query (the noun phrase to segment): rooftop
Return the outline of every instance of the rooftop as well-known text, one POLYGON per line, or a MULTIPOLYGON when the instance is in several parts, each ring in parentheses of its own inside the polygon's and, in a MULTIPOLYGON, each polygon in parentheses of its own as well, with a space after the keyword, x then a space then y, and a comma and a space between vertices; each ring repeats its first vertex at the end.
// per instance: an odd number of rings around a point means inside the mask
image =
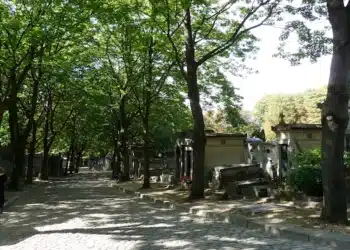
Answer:
POLYGON ((322 129, 322 125, 320 124, 279 124, 275 126, 273 126, 271 127, 272 131, 277 132, 275 131, 293 130, 320 130, 322 129))
MULTIPOLYGON (((242 133, 226 133, 216 132, 213 130, 205 130, 205 133, 206 137, 212 137, 210 138, 217 137, 242 137, 246 138, 247 136, 246 134, 242 133)), ((191 130, 187 130, 189 131, 184 131, 180 132, 177 134, 179 138, 191 138, 193 134, 193 131, 191 130)))

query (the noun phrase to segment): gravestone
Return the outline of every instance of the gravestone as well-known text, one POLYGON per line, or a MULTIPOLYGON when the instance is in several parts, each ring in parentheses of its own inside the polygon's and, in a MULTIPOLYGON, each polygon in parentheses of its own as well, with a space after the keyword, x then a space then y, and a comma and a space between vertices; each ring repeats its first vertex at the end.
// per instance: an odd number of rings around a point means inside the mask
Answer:
POLYGON ((260 166, 259 164, 234 164, 230 166, 219 166, 214 168, 214 178, 213 183, 215 187, 219 188, 226 187, 229 182, 248 181, 248 180, 261 179, 265 179, 266 177, 264 171, 260 166))

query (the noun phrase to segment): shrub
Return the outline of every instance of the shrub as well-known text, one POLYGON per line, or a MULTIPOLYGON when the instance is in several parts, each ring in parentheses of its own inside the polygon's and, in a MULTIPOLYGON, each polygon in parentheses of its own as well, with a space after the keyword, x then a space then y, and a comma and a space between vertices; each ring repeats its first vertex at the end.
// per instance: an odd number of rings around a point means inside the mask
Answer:
POLYGON ((320 167, 321 159, 321 149, 319 148, 314 148, 316 149, 311 149, 297 154, 295 158, 296 167, 297 166, 315 166, 320 167))
MULTIPOLYGON (((295 166, 289 173, 287 180, 287 184, 296 191, 300 191, 307 195, 314 196, 323 196, 322 180, 321 157, 321 148, 316 148, 314 149, 308 150, 297 154, 295 158, 295 166)), ((350 153, 345 151, 344 156, 344 166, 350 169, 350 153)))
POLYGON ((323 194, 322 183, 322 171, 320 167, 312 166, 298 166, 292 170, 288 176, 288 184, 294 189, 298 191, 300 191, 307 195, 312 196, 322 196, 323 194))
POLYGON ((323 196, 322 181, 322 171, 320 166, 321 162, 321 150, 317 148, 302 152, 296 155, 295 160, 296 165, 290 172, 287 180, 289 185, 294 189, 302 192, 307 195, 314 196, 323 196))

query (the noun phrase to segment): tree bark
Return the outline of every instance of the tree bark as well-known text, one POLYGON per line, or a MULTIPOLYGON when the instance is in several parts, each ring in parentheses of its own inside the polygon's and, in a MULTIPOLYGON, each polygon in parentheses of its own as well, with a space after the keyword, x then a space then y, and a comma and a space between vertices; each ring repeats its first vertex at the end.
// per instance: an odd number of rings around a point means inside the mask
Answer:
POLYGON ((36 122, 33 123, 32 132, 32 136, 31 138, 29 151, 28 158, 27 179, 26 177, 27 181, 28 184, 32 184, 33 182, 34 161, 35 153, 36 148, 35 150, 36 137, 37 127, 36 122))
POLYGON ((190 7, 188 7, 185 11, 186 18, 184 23, 185 25, 185 34, 186 38, 185 59, 187 72, 186 73, 186 79, 188 90, 188 97, 190 101, 190 105, 193 119, 194 119, 193 147, 194 155, 194 160, 192 178, 191 192, 189 198, 192 199, 199 199, 204 198, 204 171, 205 149, 206 142, 204 130, 205 128, 203 114, 202 109, 200 103, 200 95, 198 85, 197 73, 198 67, 197 63, 195 59, 195 42, 193 38, 190 7))
POLYGON ((67 153, 67 157, 66 164, 64 172, 64 176, 67 176, 68 174, 69 163, 72 149, 72 145, 67 153))
POLYGON ((143 123, 144 131, 143 135, 144 145, 143 151, 144 161, 144 166, 143 164, 144 170, 144 177, 142 189, 143 188, 145 189, 150 188, 150 174, 149 167, 150 163, 149 154, 149 130, 148 117, 146 120, 145 118, 143 123))
POLYGON ((179 172, 181 171, 180 160, 181 155, 180 151, 180 147, 178 146, 176 146, 175 149, 175 165, 176 163, 175 170, 175 176, 174 181, 176 186, 180 181, 180 177, 181 173, 179 172))
POLYGON ((118 151, 118 142, 115 138, 114 141, 114 143, 113 152, 111 164, 112 172, 112 179, 116 178, 117 174, 116 176, 116 159, 118 151))
POLYGON ((44 180, 48 180, 49 170, 49 148, 47 143, 44 143, 44 152, 42 166, 40 174, 40 179, 44 180))
POLYGON ((75 167, 76 153, 76 149, 74 145, 71 152, 71 155, 69 163, 69 174, 72 175, 75 167))
POLYGON ((129 137, 128 131, 129 127, 129 123, 126 112, 126 95, 124 94, 121 99, 119 113, 120 111, 120 122, 121 128, 119 132, 120 144, 121 157, 123 165, 123 180, 125 181, 129 181, 130 179, 130 169, 129 154, 128 135, 129 137))
POLYGON ((127 145, 126 144, 124 149, 123 147, 123 164, 124 168, 123 175, 123 180, 125 181, 129 181, 130 179, 130 161, 129 150, 129 146, 127 145))
POLYGON ((44 151, 43 162, 40 175, 40 179, 44 180, 48 180, 49 170, 49 159, 50 141, 50 137, 49 139, 50 133, 49 122, 52 106, 52 95, 50 91, 49 90, 46 109, 45 114, 44 136, 43 139, 43 147, 44 151))
POLYGON ((20 178, 23 166, 23 159, 24 155, 23 156, 19 155, 23 152, 23 155, 24 153, 24 144, 23 146, 23 150, 22 152, 19 130, 17 106, 16 97, 17 92, 11 93, 15 96, 11 97, 12 102, 9 107, 9 123, 11 139, 11 148, 13 160, 13 169, 11 177, 10 188, 15 190, 19 190, 20 188, 20 178))
POLYGON ((345 7, 343 1, 337 0, 327 0, 327 6, 333 33, 333 52, 326 100, 322 108, 322 162, 324 202, 323 201, 322 217, 326 222, 347 224, 347 200, 345 178, 345 172, 343 154, 344 156, 344 140, 349 118, 348 111, 349 94, 348 90, 350 63, 350 49, 349 40, 350 17, 349 6, 345 7))
POLYGON ((83 152, 82 150, 78 152, 77 156, 77 160, 75 168, 75 173, 79 173, 79 169, 81 166, 82 156, 83 152))

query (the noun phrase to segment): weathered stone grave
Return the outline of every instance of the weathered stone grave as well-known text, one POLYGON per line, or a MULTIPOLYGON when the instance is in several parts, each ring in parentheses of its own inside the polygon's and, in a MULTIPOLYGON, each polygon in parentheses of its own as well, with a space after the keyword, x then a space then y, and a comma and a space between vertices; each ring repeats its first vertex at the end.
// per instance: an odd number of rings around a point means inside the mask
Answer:
POLYGON ((259 164, 235 164, 228 166, 219 166, 214 168, 214 174, 213 187, 218 189, 225 188, 225 195, 229 198, 234 198, 238 196, 245 196, 266 197, 270 195, 271 189, 269 185, 269 180, 267 175, 263 169, 261 168, 259 164))

